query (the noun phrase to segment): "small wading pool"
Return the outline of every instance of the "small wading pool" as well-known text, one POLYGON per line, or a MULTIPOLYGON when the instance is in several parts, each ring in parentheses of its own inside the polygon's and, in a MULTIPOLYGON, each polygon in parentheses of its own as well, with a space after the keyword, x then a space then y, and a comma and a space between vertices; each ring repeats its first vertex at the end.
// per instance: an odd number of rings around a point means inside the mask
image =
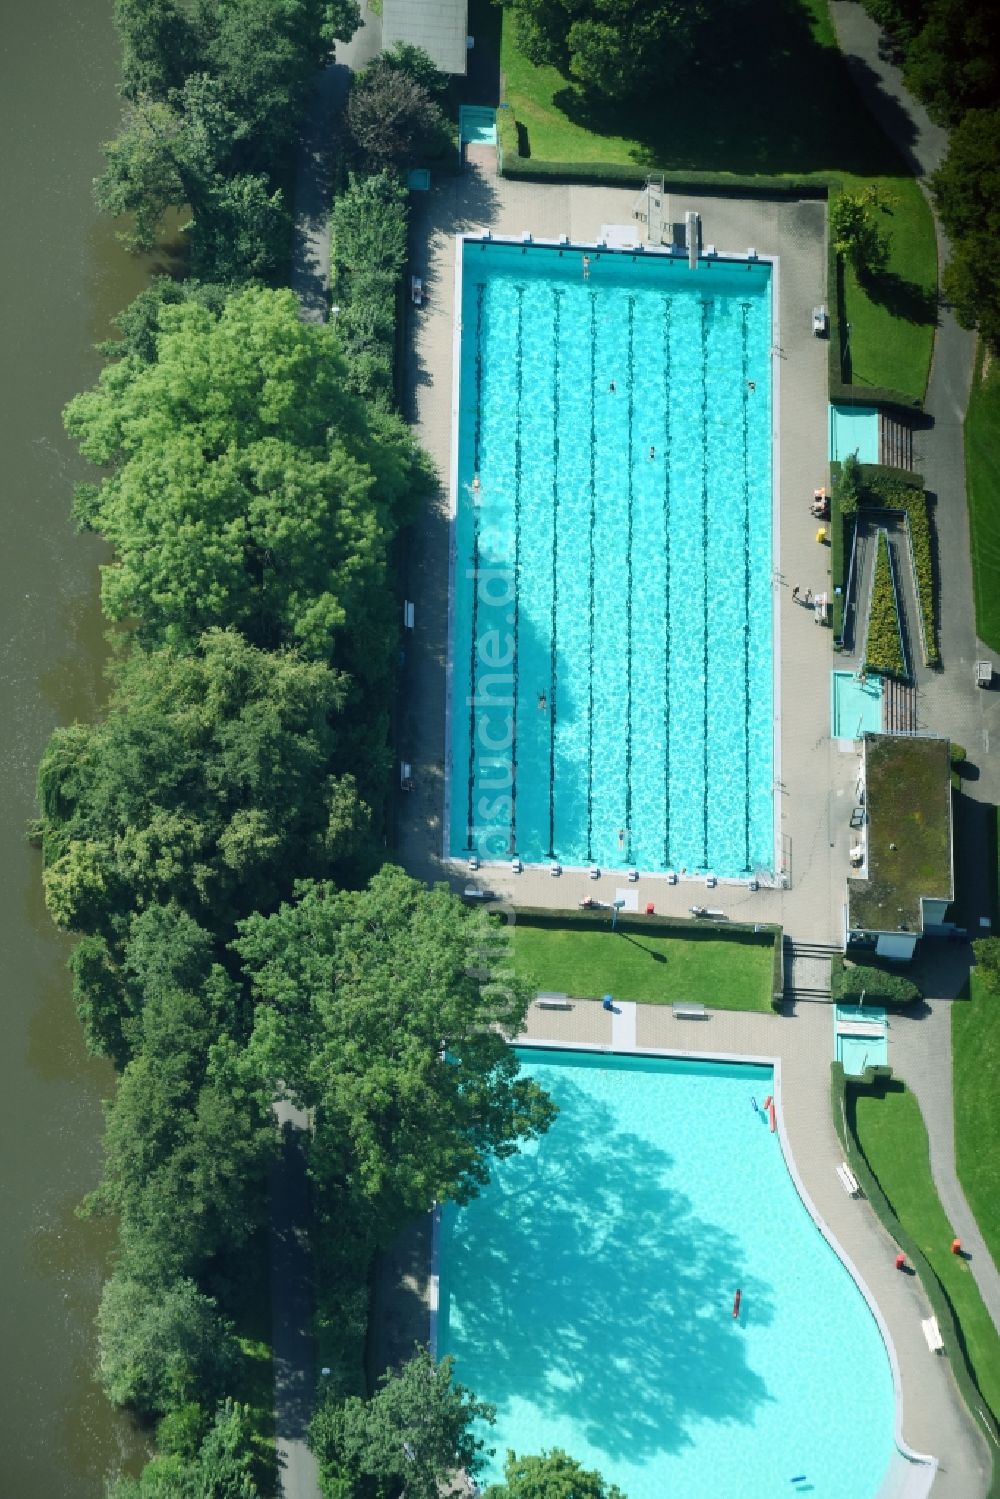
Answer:
POLYGON ((887 1064, 888 1050, 888 1032, 886 1009, 872 1006, 855 1006, 837 1005, 834 1012, 835 1058, 842 1063, 847 1076, 862 1077, 867 1066, 883 1066, 887 1064))
POLYGON ((860 739, 865 732, 880 733, 882 722, 882 683, 880 677, 869 673, 863 682, 857 672, 835 671, 831 673, 831 701, 832 737, 853 740, 860 739))
POLYGON ((874 1499, 894 1450, 894 1400, 888 1357, 874 1318, 855 1282, 805 1212, 761 1103, 774 1086, 770 1067, 524 1049, 521 1065, 551 1093, 561 1111, 547 1137, 493 1167, 492 1183, 468 1207, 445 1207, 441 1219, 438 1355, 454 1354, 456 1377, 498 1408, 487 1480, 499 1479, 507 1448, 525 1455, 558 1446, 620 1486, 629 1499, 753 1499, 804 1491, 815 1499, 874 1499), (732 1316, 735 1290, 741 1290, 739 1317, 732 1316))

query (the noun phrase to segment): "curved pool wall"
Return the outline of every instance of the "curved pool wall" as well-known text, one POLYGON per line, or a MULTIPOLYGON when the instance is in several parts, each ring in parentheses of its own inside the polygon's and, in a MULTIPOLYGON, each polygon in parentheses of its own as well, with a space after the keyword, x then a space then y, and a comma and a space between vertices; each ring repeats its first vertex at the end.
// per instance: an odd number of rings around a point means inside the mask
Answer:
POLYGON ((523 1453, 560 1444, 622 1486, 629 1499, 702 1499, 797 1491, 790 1481, 805 1474, 800 1490, 828 1499, 915 1499, 930 1492, 938 1462, 908 1449, 902 1439, 900 1371, 887 1329, 870 1292, 806 1194, 789 1149, 780 1107, 780 1062, 776 1059, 700 1058, 664 1053, 622 1056, 575 1046, 521 1048, 522 1059, 563 1105, 547 1139, 495 1167, 492 1184, 475 1203, 435 1215, 431 1296, 431 1349, 456 1355, 456 1376, 498 1406, 498 1421, 487 1442, 498 1451, 487 1476, 497 1477, 508 1445, 523 1453), (776 1137, 758 1110, 766 1089, 778 1100, 776 1137), (669 1096, 653 1101, 635 1075, 668 1081, 669 1096), (732 1318, 734 1280, 741 1291, 739 1319, 732 1318), (563 1131, 569 1148, 553 1153, 563 1131))
POLYGON ((541 862, 771 879, 778 866, 774 798, 778 768, 775 652, 776 264, 759 257, 703 257, 693 271, 683 256, 459 235, 457 245, 452 474, 452 523, 444 857, 541 862))

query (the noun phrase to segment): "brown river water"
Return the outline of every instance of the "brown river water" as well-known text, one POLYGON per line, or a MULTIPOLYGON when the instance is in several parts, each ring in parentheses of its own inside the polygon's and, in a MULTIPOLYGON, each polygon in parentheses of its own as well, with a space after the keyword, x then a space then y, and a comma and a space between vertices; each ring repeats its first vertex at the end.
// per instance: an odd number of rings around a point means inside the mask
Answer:
POLYGON ((111 0, 7 0, 0 30, 0 125, 3 217, 0 232, 0 458, 0 1017, 0 1499, 101 1499, 107 1472, 135 1464, 141 1443, 129 1420, 112 1412, 93 1380, 96 1308, 114 1229, 76 1219, 73 1208, 96 1181, 100 1168, 101 1100, 111 1085, 111 1068, 86 1056, 64 968, 68 945, 52 928, 42 904, 39 857, 25 842, 39 756, 53 726, 93 715, 103 698, 103 628, 98 609, 99 542, 76 533, 69 512, 72 485, 86 470, 61 427, 61 408, 72 395, 93 382, 100 366, 93 342, 109 335, 109 320, 144 284, 150 265, 127 256, 94 206, 90 184, 101 166, 100 145, 116 128, 118 47, 111 25, 111 0))

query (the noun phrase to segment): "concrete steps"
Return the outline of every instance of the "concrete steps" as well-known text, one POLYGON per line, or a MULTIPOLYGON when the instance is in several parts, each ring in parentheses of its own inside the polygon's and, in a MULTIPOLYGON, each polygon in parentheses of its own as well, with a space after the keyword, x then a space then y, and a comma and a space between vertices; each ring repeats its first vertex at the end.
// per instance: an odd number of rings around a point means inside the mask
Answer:
POLYGON ((832 999, 830 983, 830 961, 833 954, 841 952, 840 948, 829 944, 797 942, 786 936, 783 946, 784 970, 784 994, 787 1001, 830 1003, 832 999))
POLYGON ((882 707, 884 732, 893 735, 911 735, 917 732, 916 701, 916 690, 912 685, 900 682, 891 678, 884 678, 883 683, 883 700, 882 707))
POLYGON ((913 451, 912 430, 906 421, 895 415, 879 412, 879 464, 912 471, 913 467, 913 451))

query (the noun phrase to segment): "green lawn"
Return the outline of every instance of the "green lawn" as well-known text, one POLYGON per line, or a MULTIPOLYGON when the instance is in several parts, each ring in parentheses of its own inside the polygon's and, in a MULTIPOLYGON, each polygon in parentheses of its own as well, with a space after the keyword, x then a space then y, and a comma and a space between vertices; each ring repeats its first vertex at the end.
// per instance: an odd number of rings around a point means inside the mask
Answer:
POLYGON ((924 1122, 914 1095, 900 1085, 894 1085, 880 1095, 862 1092, 856 1093, 855 1126, 859 1144, 897 1218, 923 1251, 945 1290, 962 1330, 970 1362, 982 1395, 993 1411, 1000 1410, 1000 1340, 981 1298, 968 1263, 949 1251, 954 1232, 937 1196, 930 1173, 928 1142, 924 1122))
POLYGON ((1000 372, 995 363, 984 373, 984 355, 980 347, 965 425, 965 448, 977 634, 993 650, 1000 651, 1000 372))
POLYGON ((529 979, 537 990, 551 990, 581 997, 599 997, 610 991, 618 999, 665 1004, 676 1000, 697 1001, 714 1008, 770 1011, 773 951, 770 939, 759 944, 705 938, 693 939, 652 929, 647 932, 565 929, 531 926, 519 920, 513 928, 516 973, 529 979))
POLYGON ((963 1189, 996 1264, 1000 1262, 1000 1089, 996 1086, 1000 1070, 1000 996, 990 992, 975 970, 971 977, 969 998, 952 1003, 953 1080, 957 1170, 963 1189))
POLYGON ((872 288, 862 288, 850 277, 845 293, 854 382, 891 387, 922 398, 932 350, 937 267, 933 225, 927 203, 903 162, 858 99, 835 41, 825 0, 760 0, 730 29, 728 54, 713 65, 691 67, 669 85, 669 106, 658 96, 644 112, 632 106, 598 110, 587 107, 571 84, 553 67, 535 67, 519 52, 511 12, 504 16, 502 55, 504 95, 518 121, 521 152, 548 161, 655 165, 666 170, 722 171, 839 181, 848 189, 875 179, 896 202, 892 215, 893 249, 888 273, 872 288))

